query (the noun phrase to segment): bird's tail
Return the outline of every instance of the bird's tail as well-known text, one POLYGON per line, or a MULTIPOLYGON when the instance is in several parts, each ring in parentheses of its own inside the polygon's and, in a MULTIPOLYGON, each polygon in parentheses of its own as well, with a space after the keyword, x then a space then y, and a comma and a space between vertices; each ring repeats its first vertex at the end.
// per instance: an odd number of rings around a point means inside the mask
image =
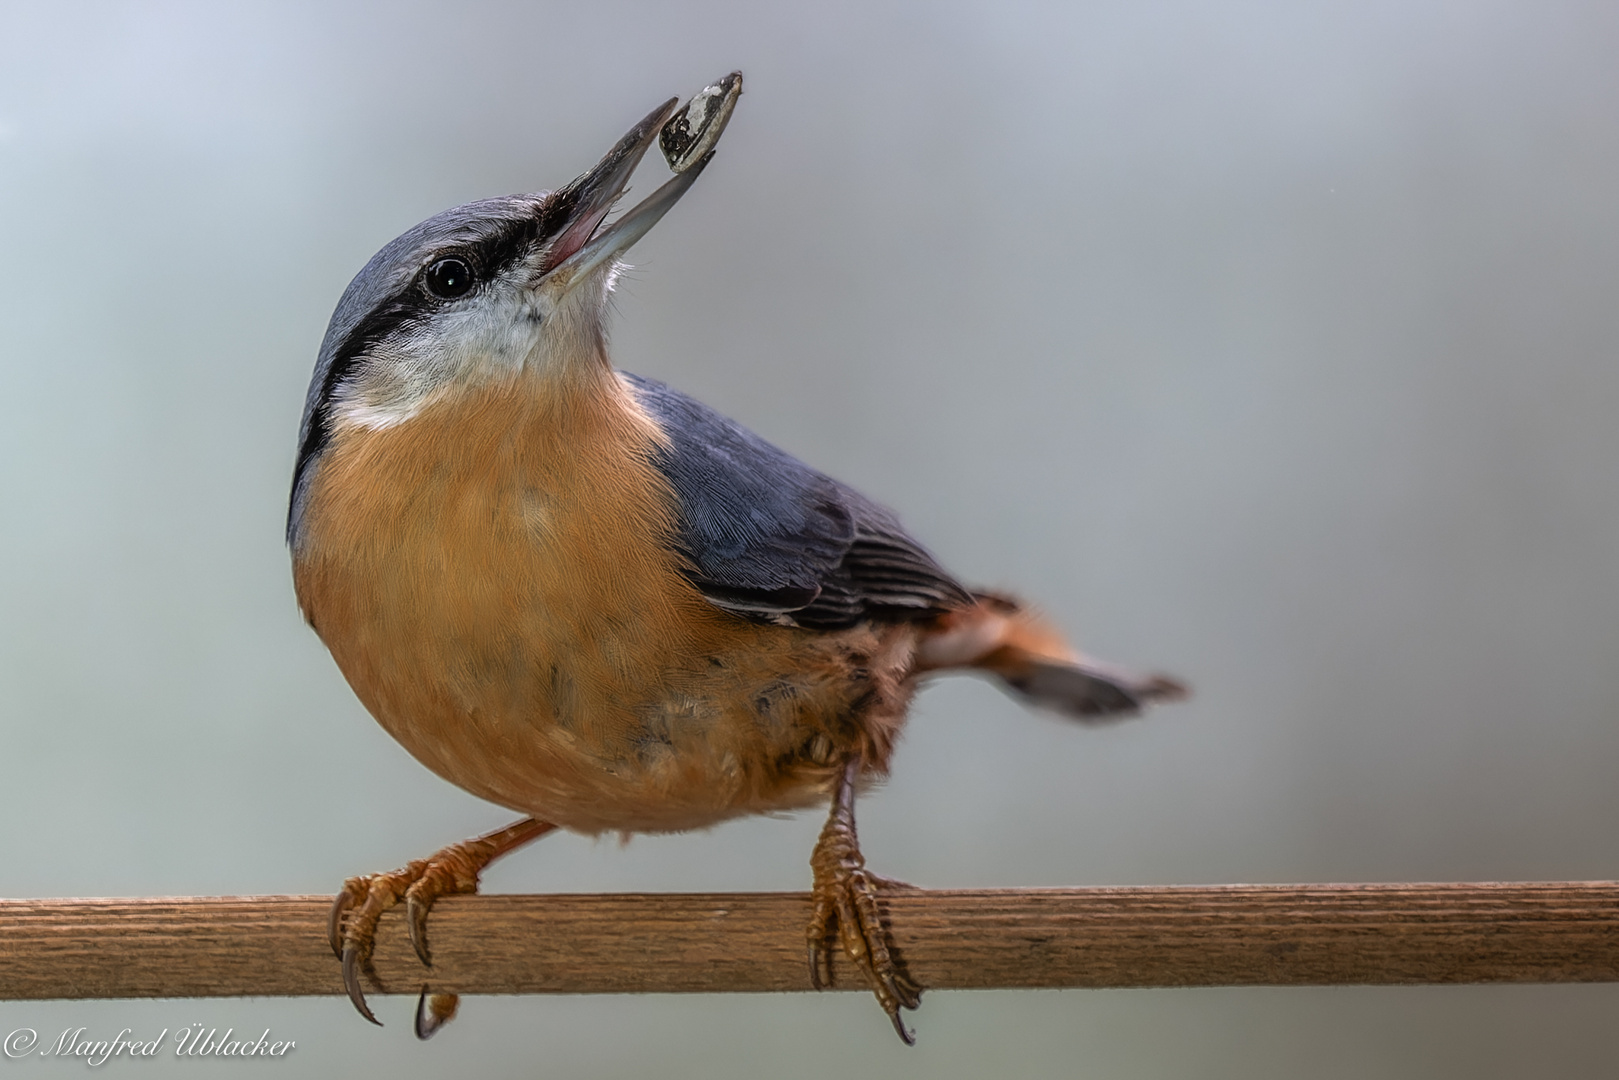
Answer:
POLYGON ((1189 692, 1181 682, 1160 674, 1141 674, 1084 656, 1072 649, 1054 625, 1012 599, 998 594, 976 593, 977 606, 942 616, 935 630, 923 638, 918 649, 918 669, 924 671, 952 668, 984 671, 997 677, 1026 702, 1088 723, 1133 716, 1146 705, 1182 699, 1189 692))

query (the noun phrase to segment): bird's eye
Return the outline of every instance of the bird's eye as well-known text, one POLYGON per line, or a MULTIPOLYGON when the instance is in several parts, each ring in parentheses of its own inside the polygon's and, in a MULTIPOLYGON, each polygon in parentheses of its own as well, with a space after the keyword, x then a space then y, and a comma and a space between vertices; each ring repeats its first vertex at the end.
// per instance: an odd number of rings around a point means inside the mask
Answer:
POLYGON ((453 299, 463 296, 472 288, 474 281, 472 269, 465 260, 457 257, 447 257, 438 260, 429 266, 424 275, 424 282, 428 291, 434 296, 443 299, 453 299))

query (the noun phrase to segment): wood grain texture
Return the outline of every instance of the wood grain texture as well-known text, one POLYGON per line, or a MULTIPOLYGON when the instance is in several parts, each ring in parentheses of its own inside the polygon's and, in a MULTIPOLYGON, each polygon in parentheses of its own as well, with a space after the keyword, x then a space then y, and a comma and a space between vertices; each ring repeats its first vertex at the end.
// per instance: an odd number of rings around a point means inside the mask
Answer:
MULTIPOLYGON (((1317 885, 904 892, 885 897, 898 955, 916 980, 930 989, 1619 981, 1619 882, 1317 885)), ((465 994, 786 991, 809 989, 803 932, 811 911, 807 893, 752 894, 495 895, 445 898, 429 923, 435 967, 424 970, 409 949, 400 908, 386 914, 379 929, 374 992, 414 994, 424 985, 465 994)), ((233 898, 0 900, 0 999, 341 995, 340 967, 324 941, 328 896, 270 896, 233 898)), ((838 988, 864 990, 846 963, 835 968, 838 988)))

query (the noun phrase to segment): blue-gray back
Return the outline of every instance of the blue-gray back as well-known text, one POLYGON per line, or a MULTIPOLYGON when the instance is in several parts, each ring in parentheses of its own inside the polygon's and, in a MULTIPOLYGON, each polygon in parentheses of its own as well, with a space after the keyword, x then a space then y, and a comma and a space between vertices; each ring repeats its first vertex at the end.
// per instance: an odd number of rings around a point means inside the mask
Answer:
POLYGON ((688 576, 715 606, 757 620, 824 628, 845 627, 866 619, 911 621, 972 604, 972 598, 899 524, 892 512, 818 471, 694 399, 654 380, 622 373, 644 409, 660 424, 672 444, 654 462, 672 487, 679 503, 679 546, 689 565, 688 576))

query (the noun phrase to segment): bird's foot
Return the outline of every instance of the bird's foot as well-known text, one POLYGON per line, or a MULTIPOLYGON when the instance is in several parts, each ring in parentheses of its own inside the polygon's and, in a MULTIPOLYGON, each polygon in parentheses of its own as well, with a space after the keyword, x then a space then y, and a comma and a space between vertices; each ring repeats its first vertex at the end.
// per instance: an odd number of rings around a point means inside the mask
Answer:
POLYGON ((816 990, 832 984, 830 941, 835 931, 846 955, 861 973, 905 1044, 914 1044, 914 1037, 899 1017, 899 1009, 917 1009, 923 989, 907 977, 896 960, 890 944, 887 922, 878 900, 880 891, 914 889, 911 885, 877 875, 866 869, 852 820, 852 770, 846 774, 847 792, 841 787, 832 812, 812 855, 814 878, 812 915, 807 932, 811 984, 816 990))
MULTIPOLYGON (((344 986, 352 1002, 364 1018, 381 1025, 365 1001, 360 975, 378 983, 372 959, 376 928, 381 915, 404 899, 407 909, 407 923, 413 948, 424 966, 432 966, 426 932, 427 915, 440 896, 476 893, 480 872, 498 857, 554 828, 547 823, 526 819, 504 829, 446 847, 426 859, 415 860, 394 871, 349 877, 333 902, 328 927, 330 946, 342 962, 344 986)), ((457 994, 433 994, 424 987, 417 1009, 415 1028, 418 1038, 427 1039, 454 1016, 458 1003, 457 994)))

